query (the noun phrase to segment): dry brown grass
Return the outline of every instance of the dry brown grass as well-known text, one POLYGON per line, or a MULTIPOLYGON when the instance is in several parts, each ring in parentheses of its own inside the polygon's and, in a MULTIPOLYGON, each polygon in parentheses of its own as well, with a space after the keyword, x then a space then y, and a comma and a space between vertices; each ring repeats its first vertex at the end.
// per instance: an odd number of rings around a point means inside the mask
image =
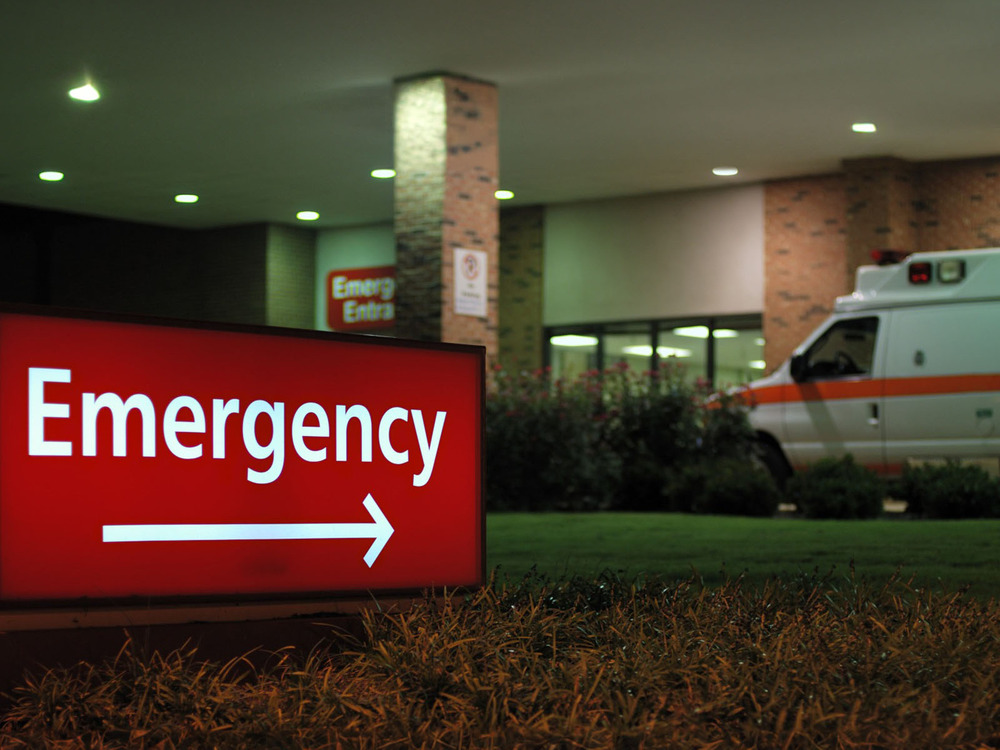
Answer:
POLYGON ((839 585, 813 577, 751 589, 737 580, 712 589, 691 581, 680 585, 638 584, 606 575, 597 580, 496 584, 469 596, 422 603, 404 614, 367 614, 366 641, 348 652, 278 653, 267 668, 254 668, 247 658, 220 665, 203 663, 192 649, 142 657, 130 643, 112 663, 51 672, 25 681, 2 724, 2 747, 533 748, 1000 748, 1000 608, 994 603, 918 590, 896 579, 878 587, 851 579, 839 585))

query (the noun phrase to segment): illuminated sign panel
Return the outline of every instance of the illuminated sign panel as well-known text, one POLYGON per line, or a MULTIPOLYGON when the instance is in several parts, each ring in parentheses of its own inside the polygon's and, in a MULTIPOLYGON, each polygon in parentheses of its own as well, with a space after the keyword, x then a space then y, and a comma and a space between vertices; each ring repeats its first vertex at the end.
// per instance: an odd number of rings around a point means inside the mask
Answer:
POLYGON ((146 321, 74 318, 0 309, 0 599, 3 603, 89 599, 217 597, 265 598, 297 594, 313 596, 481 584, 483 576, 482 452, 483 349, 472 347, 257 329, 166 326, 146 321))
POLYGON ((390 328, 395 325, 395 309, 396 275, 395 266, 376 267, 329 271, 327 275, 327 323, 332 330, 345 331, 390 328))

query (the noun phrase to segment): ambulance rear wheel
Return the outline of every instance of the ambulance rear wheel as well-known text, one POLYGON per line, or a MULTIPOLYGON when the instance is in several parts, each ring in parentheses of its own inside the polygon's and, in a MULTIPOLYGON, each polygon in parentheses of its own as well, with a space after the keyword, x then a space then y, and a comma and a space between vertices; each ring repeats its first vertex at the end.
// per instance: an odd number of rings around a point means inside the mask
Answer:
POLYGON ((779 490, 784 490, 785 485, 791 474, 791 469, 780 448, 769 440, 758 440, 755 444, 754 457, 756 462, 769 473, 779 490))

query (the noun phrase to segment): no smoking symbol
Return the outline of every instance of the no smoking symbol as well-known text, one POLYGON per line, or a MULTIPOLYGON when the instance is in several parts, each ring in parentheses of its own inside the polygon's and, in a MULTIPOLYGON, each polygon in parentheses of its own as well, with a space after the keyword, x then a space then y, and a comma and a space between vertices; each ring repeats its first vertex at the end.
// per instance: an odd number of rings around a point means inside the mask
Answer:
POLYGON ((465 277, 470 280, 474 280, 479 275, 479 261, 473 254, 468 253, 463 257, 462 264, 462 270, 465 277))

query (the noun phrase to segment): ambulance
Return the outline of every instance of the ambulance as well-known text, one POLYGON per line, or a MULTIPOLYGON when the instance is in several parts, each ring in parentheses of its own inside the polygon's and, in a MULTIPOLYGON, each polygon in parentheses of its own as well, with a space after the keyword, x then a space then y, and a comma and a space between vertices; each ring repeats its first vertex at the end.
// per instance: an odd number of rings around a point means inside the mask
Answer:
POLYGON ((994 475, 1000 467, 1000 248, 916 253, 905 257, 890 252, 874 253, 877 264, 858 268, 854 293, 836 299, 834 312, 774 373, 749 385, 750 421, 756 433, 762 460, 780 484, 794 471, 824 458, 851 454, 856 461, 886 476, 899 475, 906 464, 954 460, 979 464, 994 475))

